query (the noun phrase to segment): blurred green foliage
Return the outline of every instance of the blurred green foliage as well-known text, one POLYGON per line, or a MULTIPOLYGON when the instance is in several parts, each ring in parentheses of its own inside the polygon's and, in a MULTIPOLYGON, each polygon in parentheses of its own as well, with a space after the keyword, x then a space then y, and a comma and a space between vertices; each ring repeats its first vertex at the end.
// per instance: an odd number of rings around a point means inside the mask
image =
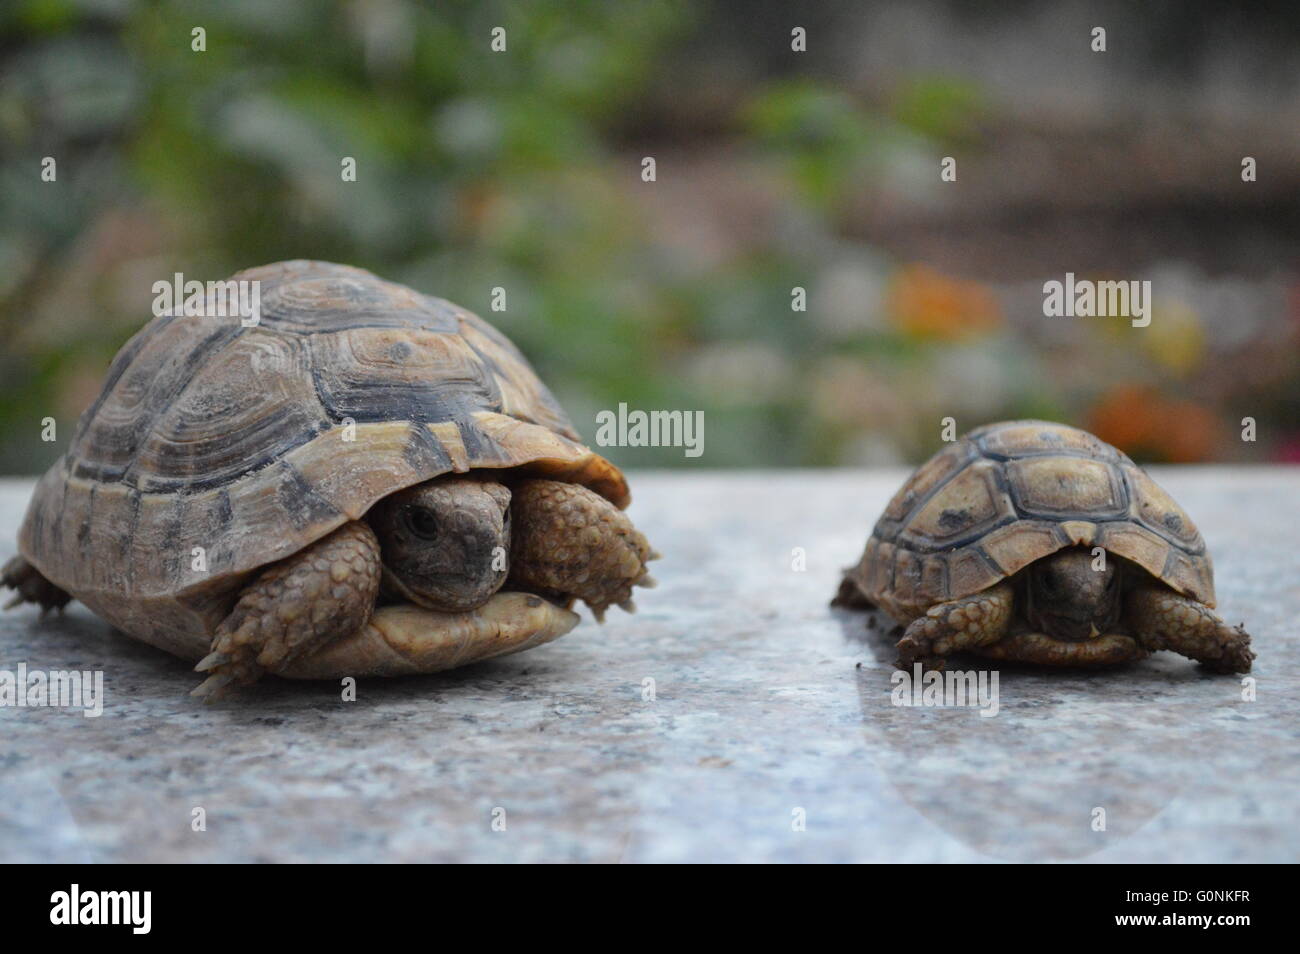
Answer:
POLYGON ((0 404, 7 423, 3 467, 21 471, 43 465, 52 450, 33 443, 32 421, 61 406, 59 391, 86 392, 67 377, 94 373, 149 314, 138 309, 151 282, 177 271, 207 280, 262 262, 307 257, 348 262, 487 312, 491 287, 507 288, 509 311, 493 317, 553 380, 576 379, 593 404, 658 398, 645 337, 671 318, 637 274, 638 236, 626 198, 614 193, 602 127, 627 109, 653 68, 661 45, 689 22, 683 3, 428 4, 393 0, 345 3, 200 2, 163 4, 32 0, 4 6, 0 31, 7 54, 0 90, 0 126, 4 133, 0 258, 6 349, 0 404), (57 157, 58 181, 42 184, 37 177, 43 156, 57 157), (339 164, 344 156, 356 159, 357 181, 342 183, 339 164), (506 29, 507 52, 490 51, 491 29, 506 29), (194 26, 205 29, 206 51, 191 49, 194 26), (78 316, 64 313, 77 281, 78 316), (45 330, 30 328, 34 319, 51 318, 45 330))
POLYGON ((976 83, 948 76, 903 76, 889 102, 872 109, 844 85, 783 72, 759 76, 728 104, 720 127, 649 146, 677 99, 686 110, 704 90, 672 87, 682 49, 716 26, 714 6, 685 2, 421 3, 414 0, 138 2, 127 0, 13 0, 0 7, 0 333, 7 343, 0 364, 0 472, 35 472, 48 464, 63 445, 39 442, 41 418, 56 416, 62 439, 98 388, 113 352, 147 319, 152 283, 178 272, 203 281, 283 258, 318 258, 357 265, 476 310, 513 337, 591 440, 595 411, 618 406, 705 411, 705 456, 691 463, 675 448, 608 450, 623 465, 790 465, 913 459, 933 448, 942 415, 956 412, 964 427, 1016 414, 1042 414, 1079 422, 1112 384, 1153 379, 1102 335, 1086 332, 1091 363, 1108 374, 1070 386, 983 287, 892 259, 852 234, 863 183, 915 191, 919 175, 929 186, 944 150, 976 147, 988 107, 976 83), (641 156, 657 156, 659 182, 641 181, 641 156), (57 182, 40 181, 42 158, 57 158, 57 182), (342 158, 356 159, 356 182, 341 181, 342 158), (508 292, 505 312, 490 310, 492 288, 508 292), (790 308, 796 286, 808 294, 807 312, 790 308), (506 52, 489 47, 497 26, 506 29, 506 52), (192 49, 194 27, 206 30, 204 52, 192 49))

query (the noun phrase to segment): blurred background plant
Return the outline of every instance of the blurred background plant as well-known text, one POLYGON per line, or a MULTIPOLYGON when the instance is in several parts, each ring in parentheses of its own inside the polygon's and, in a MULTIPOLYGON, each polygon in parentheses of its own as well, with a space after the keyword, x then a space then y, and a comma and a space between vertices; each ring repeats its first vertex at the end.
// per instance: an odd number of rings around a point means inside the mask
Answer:
POLYGON ((1249 19, 1230 4, 832 4, 640 2, 423 3, 406 0, 292 3, 11 0, 0 7, 0 416, 0 473, 37 473, 59 453, 74 418, 96 394, 112 354, 148 317, 153 283, 177 272, 205 281, 280 258, 319 258, 352 263, 480 311, 529 355, 589 440, 600 408, 703 409, 706 454, 696 461, 671 448, 607 449, 624 466, 881 464, 917 460, 938 446, 941 418, 954 416, 962 430, 1000 417, 1043 416, 1089 427, 1145 461, 1300 460, 1300 56, 1298 7, 1266 4, 1249 19), (1154 321, 1144 330, 1118 318, 1045 318, 1041 285, 1070 271, 1082 278, 1153 281, 1154 321), (40 442, 43 417, 60 420, 60 442, 40 442), (1108 52, 1088 48, 1095 24, 1108 27, 1108 52), (939 181, 942 157, 957 158, 957 182, 939 181), (1241 182, 1242 157, 1257 159, 1259 182, 1241 182), (641 157, 656 157, 657 182, 641 181, 641 157), (1241 418, 1258 421, 1258 442, 1241 441, 1241 418), (40 181, 44 156, 57 159, 57 182, 40 181), (793 27, 806 28, 808 52, 791 50, 793 27), (495 26, 506 28, 506 52, 489 49, 495 26), (344 156, 356 158, 356 182, 340 179, 344 156), (491 311, 492 288, 506 289, 507 310, 491 311), (193 27, 206 30, 206 51, 191 50, 193 27), (806 292, 806 311, 792 310, 796 287, 806 292))

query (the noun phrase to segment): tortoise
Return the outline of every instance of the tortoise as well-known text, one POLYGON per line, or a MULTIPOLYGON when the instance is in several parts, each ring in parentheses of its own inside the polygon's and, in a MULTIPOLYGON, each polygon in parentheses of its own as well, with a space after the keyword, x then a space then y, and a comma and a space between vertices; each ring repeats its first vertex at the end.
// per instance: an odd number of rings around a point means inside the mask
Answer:
POLYGON ((260 321, 164 314, 148 324, 117 353, 102 392, 81 418, 68 450, 39 480, 19 533, 19 554, 3 569, 3 583, 45 611, 76 598, 121 631, 196 663, 209 676, 194 693, 215 698, 268 672, 297 679, 432 672, 539 645, 571 630, 579 620, 572 606, 581 598, 601 621, 611 604, 633 611, 632 586, 653 586, 645 563, 658 556, 623 512, 631 498, 619 468, 585 446, 556 400, 513 344, 481 318, 457 306, 346 265, 293 260, 239 272, 232 281, 260 282, 260 321))
POLYGON ((1199 530, 1177 503, 1123 453, 1084 430, 1040 420, 1016 420, 979 427, 934 455, 907 480, 876 523, 859 562, 845 571, 835 605, 880 608, 906 627, 897 645, 899 668, 941 668, 947 655, 964 650, 1001 660, 1060 666, 1104 666, 1139 659, 1158 649, 1178 652, 1219 673, 1248 673, 1254 656, 1247 633, 1216 616, 1212 562, 1199 530))

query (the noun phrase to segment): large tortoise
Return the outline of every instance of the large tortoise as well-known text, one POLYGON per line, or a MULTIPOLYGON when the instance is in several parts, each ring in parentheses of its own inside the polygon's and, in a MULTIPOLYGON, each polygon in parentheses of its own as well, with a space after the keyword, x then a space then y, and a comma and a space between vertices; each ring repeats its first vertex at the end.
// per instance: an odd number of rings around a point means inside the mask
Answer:
POLYGON ((998 659, 1066 666, 1108 665, 1138 659, 1157 649, 1174 650, 1217 672, 1249 672, 1254 655, 1245 629, 1229 626, 1211 610, 1215 603, 1212 562, 1198 529, 1176 503, 1124 454, 1085 431, 1045 421, 1023 420, 985 425, 945 448, 918 469, 894 497, 872 531, 861 560, 846 571, 836 604, 879 607, 907 627, 898 645, 900 668, 918 663, 939 668, 948 653, 970 651, 998 659))
POLYGON ((516 348, 482 319, 454 305, 347 266, 294 260, 243 271, 232 280, 260 282, 261 322, 246 328, 239 318, 159 316, 118 353, 100 396, 82 417, 68 452, 40 479, 19 534, 19 555, 3 569, 3 583, 44 610, 77 599, 124 632, 189 660, 211 675, 195 692, 216 695, 269 672, 303 678, 431 672, 540 644, 568 632, 579 621, 571 606, 580 597, 600 619, 609 604, 632 610, 631 586, 652 584, 644 563, 657 555, 621 511, 631 500, 620 470, 582 444, 568 418, 516 348))

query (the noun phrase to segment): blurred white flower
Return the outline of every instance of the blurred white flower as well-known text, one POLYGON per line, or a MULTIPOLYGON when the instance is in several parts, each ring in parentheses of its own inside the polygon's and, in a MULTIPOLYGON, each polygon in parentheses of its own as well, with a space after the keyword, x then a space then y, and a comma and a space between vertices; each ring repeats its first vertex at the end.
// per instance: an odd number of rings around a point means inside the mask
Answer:
POLYGON ((878 256, 863 251, 831 263, 818 276, 810 290, 809 313, 811 321, 830 338, 837 340, 886 330, 886 320, 882 305, 888 285, 888 264, 878 256))
POLYGON ((794 369, 787 357, 770 345, 759 342, 729 342, 706 345, 689 358, 687 374, 697 392, 720 406, 745 406, 786 400, 793 385, 794 369))

